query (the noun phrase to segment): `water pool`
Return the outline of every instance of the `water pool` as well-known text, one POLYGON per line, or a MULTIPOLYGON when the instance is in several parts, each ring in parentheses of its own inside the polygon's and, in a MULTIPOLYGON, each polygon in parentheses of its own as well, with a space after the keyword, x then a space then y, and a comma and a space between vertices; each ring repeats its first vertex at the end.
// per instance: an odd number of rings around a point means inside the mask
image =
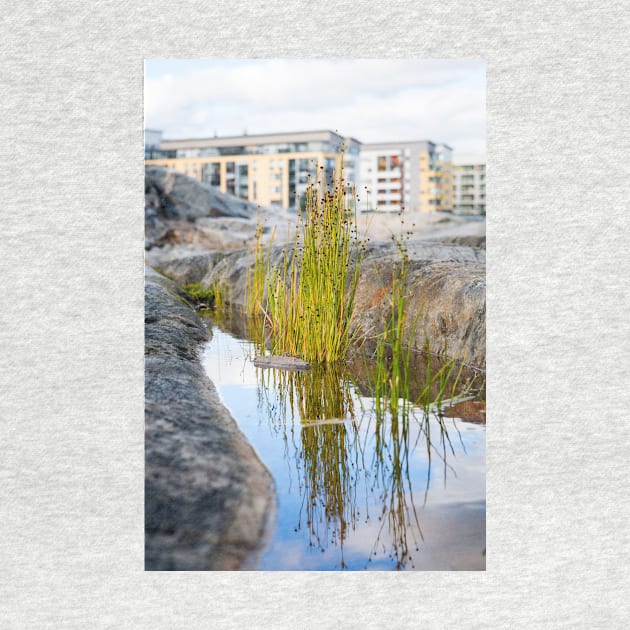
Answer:
POLYGON ((250 360, 257 354, 253 343, 215 325, 201 357, 205 368, 224 402, 274 478, 277 496, 277 514, 258 565, 259 570, 485 570, 485 423, 470 422, 432 410, 413 408, 407 417, 378 416, 361 376, 345 368, 293 372, 255 367, 250 360))

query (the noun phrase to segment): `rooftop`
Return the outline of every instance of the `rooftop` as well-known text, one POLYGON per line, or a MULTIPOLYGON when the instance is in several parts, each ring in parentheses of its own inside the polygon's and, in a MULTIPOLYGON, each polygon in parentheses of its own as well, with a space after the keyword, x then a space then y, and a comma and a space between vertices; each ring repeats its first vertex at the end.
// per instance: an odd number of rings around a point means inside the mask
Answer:
POLYGON ((454 153, 453 158, 453 164, 458 165, 467 165, 486 164, 486 156, 483 154, 474 154, 458 153, 454 153))
POLYGON ((427 140, 414 140, 416 141, 411 141, 368 143, 362 143, 362 149, 366 150, 375 149, 402 148, 409 148, 421 146, 424 147, 428 147, 428 145, 437 146, 443 146, 452 151, 452 147, 444 143, 427 140))
POLYGON ((314 131, 307 131, 272 133, 221 137, 176 139, 163 139, 161 145, 162 149, 177 148, 192 148, 215 147, 250 145, 279 143, 285 142, 347 140, 360 144, 355 138, 347 137, 330 130, 316 130, 314 131))

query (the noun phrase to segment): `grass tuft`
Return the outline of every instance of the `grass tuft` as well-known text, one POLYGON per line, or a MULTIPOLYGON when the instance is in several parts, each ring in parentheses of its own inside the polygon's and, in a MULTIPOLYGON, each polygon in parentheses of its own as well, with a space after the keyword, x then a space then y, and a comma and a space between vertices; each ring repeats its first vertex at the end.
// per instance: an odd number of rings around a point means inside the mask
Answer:
POLYGON ((306 191, 304 208, 300 207, 297 226, 279 264, 269 269, 269 252, 257 246, 254 270, 250 282, 248 312, 263 314, 270 329, 272 352, 300 357, 312 363, 334 362, 344 358, 353 339, 350 330, 355 295, 365 247, 359 240, 356 225, 356 192, 347 190, 343 177, 343 164, 329 186, 322 171, 316 182, 310 182, 306 191), (266 292, 266 310, 262 304, 262 294, 266 292), (265 282, 260 282, 264 274, 265 282))
POLYGON ((212 309, 224 309, 228 300, 226 287, 222 282, 216 281, 209 287, 202 286, 201 282, 187 284, 183 288, 198 306, 203 306, 212 309))
POLYGON ((187 284, 183 287, 190 297, 198 304, 203 304, 210 307, 214 305, 215 299, 214 287, 207 288, 201 286, 201 282, 187 284))

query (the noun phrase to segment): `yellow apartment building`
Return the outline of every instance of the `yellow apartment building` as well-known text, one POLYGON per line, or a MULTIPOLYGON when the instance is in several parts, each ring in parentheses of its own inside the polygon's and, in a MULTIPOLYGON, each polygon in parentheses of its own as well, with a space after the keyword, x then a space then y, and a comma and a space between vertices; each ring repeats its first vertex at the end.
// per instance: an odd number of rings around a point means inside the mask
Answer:
POLYGON ((146 164, 161 165, 181 172, 213 186, 219 187, 221 191, 265 206, 276 205, 288 208, 296 206, 296 199, 301 198, 308 184, 309 176, 314 179, 322 166, 328 179, 340 165, 342 145, 344 149, 344 178, 349 185, 356 185, 356 178, 360 143, 355 138, 345 138, 333 131, 322 131, 252 135, 217 138, 174 140, 162 140, 157 159, 154 152, 145 160, 146 164))
POLYGON ((452 211, 454 190, 452 154, 452 149, 447 145, 427 142, 428 148, 420 154, 420 171, 421 175, 420 196, 420 208, 421 212, 434 211, 452 211))

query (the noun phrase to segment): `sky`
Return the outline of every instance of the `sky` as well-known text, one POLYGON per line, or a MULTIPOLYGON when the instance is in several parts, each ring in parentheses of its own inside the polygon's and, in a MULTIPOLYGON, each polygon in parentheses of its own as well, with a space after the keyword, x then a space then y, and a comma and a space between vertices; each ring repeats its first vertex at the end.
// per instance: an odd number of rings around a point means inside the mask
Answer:
POLYGON ((486 154, 485 61, 472 59, 452 60, 393 59, 383 60, 334 59, 145 59, 145 128, 162 130, 164 139, 193 138, 329 129, 366 143, 423 140, 447 143, 456 153, 486 154))

